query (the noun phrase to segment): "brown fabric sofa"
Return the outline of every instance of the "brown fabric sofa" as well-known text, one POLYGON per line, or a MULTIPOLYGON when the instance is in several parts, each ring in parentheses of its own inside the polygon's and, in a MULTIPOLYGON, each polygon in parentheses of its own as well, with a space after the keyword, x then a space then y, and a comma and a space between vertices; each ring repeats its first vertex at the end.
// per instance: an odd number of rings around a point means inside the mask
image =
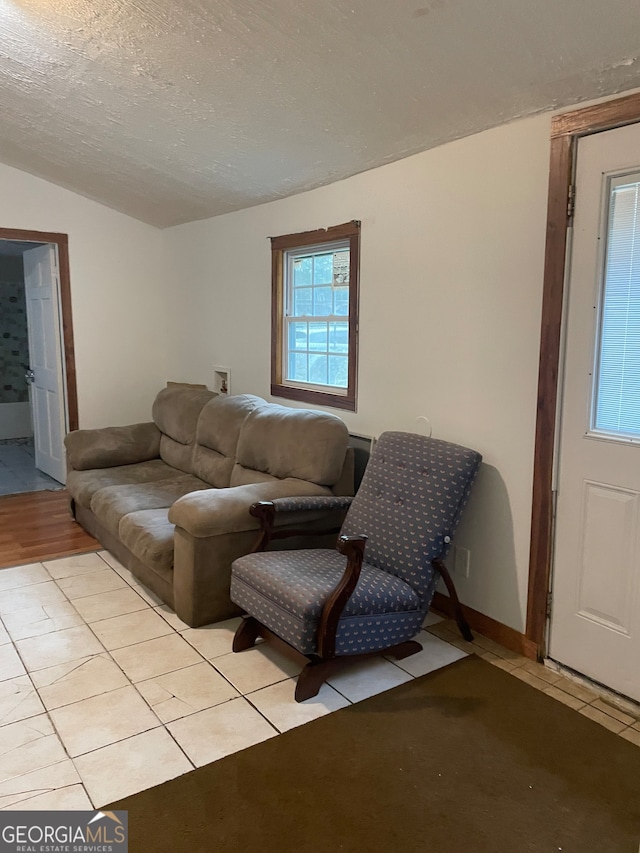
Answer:
MULTIPOLYGON (((128 426, 71 432, 65 439, 68 470, 67 486, 75 519, 175 611, 183 621, 194 627, 229 618, 240 611, 229 599, 230 569, 233 560, 249 551, 257 536, 258 522, 248 512, 253 502, 288 496, 353 494, 353 462, 346 425, 336 416, 322 412, 284 408, 251 395, 223 396, 198 387, 172 386, 161 390, 153 404, 152 422, 128 426)), ((301 518, 293 514, 278 520, 285 526, 301 524, 301 518)), ((296 538, 286 541, 286 547, 296 547, 296 538)), ((314 521, 325 528, 327 518, 314 521)), ((307 512, 303 525, 309 528, 307 512)))

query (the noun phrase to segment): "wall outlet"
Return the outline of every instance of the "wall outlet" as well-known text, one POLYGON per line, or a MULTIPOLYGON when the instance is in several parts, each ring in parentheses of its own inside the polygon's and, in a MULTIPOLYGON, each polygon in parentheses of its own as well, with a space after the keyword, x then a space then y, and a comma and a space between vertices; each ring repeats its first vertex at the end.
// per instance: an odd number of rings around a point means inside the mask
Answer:
POLYGON ((454 561, 454 570, 455 574, 462 577, 469 578, 470 564, 470 550, 460 546, 455 546, 454 561))

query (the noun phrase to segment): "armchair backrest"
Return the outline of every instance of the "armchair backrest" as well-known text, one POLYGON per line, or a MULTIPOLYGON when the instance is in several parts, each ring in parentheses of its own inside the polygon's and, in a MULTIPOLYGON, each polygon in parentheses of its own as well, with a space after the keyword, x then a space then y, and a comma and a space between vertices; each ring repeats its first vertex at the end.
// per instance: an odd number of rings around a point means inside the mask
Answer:
POLYGON ((366 534, 368 538, 365 553, 367 563, 401 578, 411 585, 420 596, 424 604, 429 605, 435 586, 435 574, 431 560, 445 557, 481 462, 479 453, 456 444, 415 434, 402 432, 384 432, 376 443, 358 491, 348 511, 340 533, 348 535, 366 534))

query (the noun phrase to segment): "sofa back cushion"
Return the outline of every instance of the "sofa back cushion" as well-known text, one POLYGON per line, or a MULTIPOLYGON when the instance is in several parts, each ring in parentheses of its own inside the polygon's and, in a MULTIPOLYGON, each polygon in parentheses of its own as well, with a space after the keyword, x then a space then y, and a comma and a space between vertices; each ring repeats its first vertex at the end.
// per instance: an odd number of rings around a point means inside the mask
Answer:
POLYGON ((239 435, 244 420, 257 406, 264 405, 265 401, 261 398, 251 395, 239 395, 229 396, 219 395, 204 405, 198 418, 195 443, 193 449, 192 468, 195 475, 216 488, 229 487, 239 435))
POLYGON ((160 441, 160 456, 162 460, 173 467, 188 473, 192 473, 192 453, 196 435, 197 421, 203 406, 217 396, 214 392, 204 389, 175 385, 166 388, 159 392, 154 402, 152 412, 153 420, 162 433, 160 441))
POLYGON ((236 455, 237 463, 231 475, 231 486, 255 482, 260 482, 271 477, 278 479, 295 478, 325 486, 332 486, 339 480, 343 467, 349 437, 347 427, 341 419, 334 415, 317 411, 287 408, 279 405, 265 403, 248 414, 241 428, 236 455))

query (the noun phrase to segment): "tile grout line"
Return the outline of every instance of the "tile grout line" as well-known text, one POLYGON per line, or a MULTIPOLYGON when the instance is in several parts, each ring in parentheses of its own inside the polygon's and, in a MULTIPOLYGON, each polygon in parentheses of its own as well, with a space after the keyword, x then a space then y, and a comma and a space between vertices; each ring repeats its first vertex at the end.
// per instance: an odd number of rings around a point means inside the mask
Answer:
MULTIPOLYGON (((254 693, 256 693, 260 690, 266 688, 257 688, 259 689, 248 694, 242 694, 242 696, 255 711, 274 729, 277 735, 283 734, 285 732, 279 729, 278 729, 274 722, 268 719, 264 713, 259 709, 249 697, 254 693)), ((279 684, 283 681, 292 680, 294 679, 284 679, 281 681, 275 683, 279 684)))
MULTIPOLYGON (((145 729, 143 732, 139 732, 135 735, 129 735, 129 736, 113 742, 114 743, 121 743, 147 731, 152 731, 160 728, 164 729, 172 740, 178 747, 180 751, 185 757, 191 766, 191 767, 195 769, 195 765, 175 738, 165 722, 160 718, 146 698, 138 689, 136 685, 145 681, 151 681, 157 678, 179 671, 187 667, 180 667, 177 669, 168 671, 159 675, 152 676, 139 682, 133 682, 130 677, 122 668, 111 654, 111 651, 117 651, 117 649, 113 650, 109 650, 105 648, 105 652, 109 657, 117 668, 121 671, 130 684, 136 692, 136 694, 140 696, 159 722, 159 726, 155 726, 149 729, 145 729)), ((233 697, 210 707, 220 707, 236 698, 246 698, 246 694, 244 694, 221 672, 216 668, 211 659, 206 658, 199 649, 198 649, 182 636, 180 631, 172 625, 165 618, 163 620, 173 632, 175 635, 180 636, 183 640, 202 660, 197 663, 190 666, 197 666, 204 662, 210 665, 218 675, 222 677, 233 689, 237 691, 238 695, 237 697, 233 697)), ((98 553, 98 555, 108 567, 118 575, 127 585, 127 587, 133 589, 137 592, 132 584, 128 580, 128 579, 119 573, 116 568, 112 566, 98 553)), ((155 612, 155 606, 146 601, 143 596, 140 596, 147 608, 147 611, 143 610, 133 612, 146 612, 148 611, 155 612)), ((99 638, 91 628, 91 625, 96 623, 87 623, 81 615, 79 614, 85 623, 90 629, 98 641, 101 642, 99 638)), ((191 714, 187 714, 177 719, 184 719, 197 713, 200 711, 194 710, 191 714)), ((280 733, 273 723, 265 717, 267 721, 278 734, 280 733)), ((98 747, 94 750, 90 750, 82 755, 86 755, 106 747, 98 747)), ((134 643, 122 648, 130 647, 140 643, 134 643)), ((162 636, 173 636, 170 633, 162 636)), ((80 772, 76 767, 78 773, 82 779, 80 772)), ((163 618, 161 614, 155 614, 162 618, 163 618)), ((106 617, 109 618, 119 618, 117 617, 106 617)), ((95 620, 98 621, 108 621, 106 620, 95 620)), ((182 630, 189 630, 189 627, 182 630)), ((107 746, 113 745, 111 743, 106 745, 107 746)), ((121 614, 125 616, 129 614, 121 614)), ((68 703, 72 705, 76 703, 68 703)), ((253 706, 253 702, 249 704, 253 706)), ((68 706, 60 706, 64 708, 68 706)), ((151 638, 154 639, 161 639, 159 638, 151 638)), ((149 642, 147 641, 139 641, 142 642, 149 642)), ((169 722, 176 722, 174 720, 169 722)))
MULTIPOLYGON (((54 734, 67 757, 71 762, 80 781, 72 784, 80 784, 90 802, 94 803, 90 797, 84 781, 75 764, 50 714, 49 710, 45 705, 38 689, 34 682, 30 672, 11 637, 11 642, 20 659, 26 675, 36 695, 42 706, 43 711, 19 721, 15 722, 23 722, 38 716, 45 715, 52 729, 54 734)), ((61 763, 60 761, 54 761, 36 769, 43 770, 61 763)), ((18 779, 22 776, 27 775, 34 770, 27 770, 26 772, 10 777, 10 779, 18 779)), ((47 792, 57 791, 70 786, 66 785, 61 788, 48 788, 47 792)), ((19 805, 22 800, 18 800, 10 805, 19 805)), ((3 806, 0 811, 5 810, 3 806)))
MULTIPOLYGON (((132 643, 127 646, 125 646, 110 650, 103 646, 104 652, 122 673, 129 683, 143 699, 150 709, 159 720, 161 725, 166 726, 166 725, 157 715, 150 704, 141 693, 137 689, 136 685, 143 682, 153 680, 157 678, 177 672, 188 667, 179 667, 173 670, 169 670, 160 674, 143 679, 139 682, 132 681, 130 677, 123 669, 111 653, 113 651, 117 651, 121 648, 128 648, 145 642, 149 642, 155 639, 160 639, 164 636, 172 636, 172 634, 170 633, 165 635, 147 640, 143 640, 136 643, 132 643)), ((202 652, 189 642, 186 638, 182 637, 182 632, 176 628, 167 620, 163 618, 161 614, 155 614, 164 619, 163 620, 174 633, 175 635, 179 636, 188 644, 189 648, 199 655, 201 659, 198 663, 189 665, 194 666, 200 665, 200 663, 207 663, 215 670, 217 674, 224 678, 231 687, 238 692, 239 696, 243 696, 236 686, 232 684, 226 676, 216 668, 211 659, 205 657, 202 652)), ((128 581, 126 577, 124 577, 112 566, 106 562, 100 553, 97 554, 109 568, 125 581, 127 586, 121 588, 129 588, 136 592, 145 604, 147 609, 143 609, 139 611, 133 611, 133 613, 151 612, 155 612, 156 607, 145 600, 143 596, 139 595, 133 584, 128 581)), ((78 614, 83 621, 84 624, 89 628, 96 639, 101 645, 103 645, 100 639, 92 628, 92 625, 103 621, 107 621, 112 618, 119 618, 119 616, 108 617, 102 620, 97 620, 93 623, 88 623, 81 614, 78 614)), ((102 652, 90 657, 94 657, 103 656, 102 652)), ((183 631, 190 630, 187 626, 183 631)), ((228 700, 224 700, 226 701, 218 704, 225 704, 228 700)), ((119 615, 131 615, 127 613, 119 615)), ((198 713, 196 710, 192 713, 198 713)), ((231 697, 235 699, 239 697, 231 697)), ((72 705, 76 703, 68 703, 72 705)), ((64 708, 68 706, 60 706, 64 708)), ((184 715, 188 717, 192 715, 184 715)))
MULTIPOLYGON (((186 638, 182 637, 182 634, 180 630, 176 628, 167 620, 160 614, 156 614, 165 621, 168 626, 172 629, 175 634, 183 639, 184 642, 188 644, 190 648, 200 656, 202 660, 201 662, 207 663, 214 669, 216 673, 222 677, 229 683, 232 688, 238 692, 239 696, 244 695, 238 690, 239 689, 228 680, 224 674, 219 671, 215 666, 210 659, 206 658, 199 649, 192 645, 186 638)), ((174 672, 180 671, 186 667, 180 667, 175 670, 170 670, 167 672, 154 676, 150 676, 150 677, 139 682, 133 682, 129 677, 126 672, 124 672, 116 660, 112 658, 116 666, 122 671, 126 678, 130 681, 131 684, 135 689, 136 683, 142 683, 145 681, 150 681, 163 676, 168 675, 174 672)), ((152 605, 145 601, 145 603, 151 611, 155 612, 156 608, 152 605)), ((138 691, 137 691, 142 697, 147 704, 153 712, 153 708, 143 695, 138 691)), ((167 724, 162 721, 160 721, 162 725, 166 728, 167 724)), ((231 700, 226 700, 223 702, 218 704, 222 705, 231 700)), ((119 574, 115 568, 111 566, 112 570, 119 574)), ((195 666, 200 665, 200 661, 199 663, 190 665, 195 666)), ((190 628, 188 627, 182 630, 190 630, 190 628)), ((129 583, 125 577, 122 578, 128 583, 129 583)), ((137 645, 140 643, 130 644, 132 645, 137 645)), ((171 634, 167 634, 166 636, 171 636, 171 634)), ((198 713, 198 711, 194 711, 193 713, 198 713)), ((117 649, 112 650, 117 652, 117 649)), ((131 584, 128 585, 133 588, 131 584)), ((149 642, 147 641, 140 641, 143 642, 149 642)), ((143 612, 141 611, 135 611, 138 612, 143 612)), ((105 620, 99 620, 102 621, 107 621, 105 620)), ((237 697, 231 697, 234 698, 239 698, 237 697)), ((190 715, 184 715, 187 716, 192 716, 190 715)), ((112 618, 117 618, 116 616, 112 618)), ((159 639, 158 637, 154 639, 159 639)), ((174 720, 170 722, 175 722, 174 720)))
MULTIPOLYGON (((143 695, 136 687, 136 685, 122 668, 111 654, 110 650, 106 649, 97 635, 90 625, 95 623, 88 623, 80 613, 78 615, 89 630, 104 649, 104 654, 123 675, 135 692, 145 703, 153 715, 158 721, 158 725, 117 740, 81 754, 77 756, 73 757, 69 755, 70 760, 71 760, 78 775, 81 780, 83 787, 91 803, 97 808, 99 807, 98 802, 90 796, 88 789, 79 768, 76 763, 75 758, 79 758, 118 743, 122 743, 132 738, 150 731, 154 731, 162 728, 176 745, 184 756, 191 768, 195 769, 195 766, 168 729, 166 725, 159 717, 150 704, 143 695)), ((137 594, 144 603, 146 608, 139 611, 132 611, 135 612, 147 612, 147 610, 153 611, 154 610, 153 606, 140 595, 137 592, 125 577, 124 577, 112 566, 105 560, 99 552, 95 552, 99 558, 103 561, 108 568, 119 576, 125 583, 125 587, 122 588, 132 589, 137 594)), ((68 755, 68 752, 66 746, 60 734, 54 726, 54 728, 68 755)), ((96 655, 92 655, 90 659, 94 659, 96 657, 103 657, 102 653, 96 655)), ((167 625, 176 633, 178 633, 168 622, 167 625)), ((68 705, 59 707, 70 707, 68 706, 78 703, 69 703, 68 705)), ((164 636, 172 636, 170 633, 164 636)), ((117 618, 119 617, 106 617, 108 618, 117 618)), ((98 621, 107 621, 105 620, 95 620, 98 621)), ((51 721, 52 725, 54 725, 52 719, 51 721)), ((128 614, 119 614, 122 615, 130 615, 128 614)))
MULTIPOLYGON (((26 666, 23 661, 27 674, 42 706, 55 735, 62 747, 67 758, 71 763, 80 781, 79 783, 87 798, 92 805, 96 805, 90 795, 84 780, 77 767, 73 757, 70 754, 66 744, 63 739, 51 715, 50 710, 45 704, 39 690, 32 677, 31 672, 26 666)), ((53 791, 61 790, 54 787, 53 791)))
MULTIPOLYGON (((67 759, 71 761, 76 772, 80 780, 80 783, 74 783, 77 784, 81 784, 90 802, 95 806, 95 802, 89 794, 86 784, 76 764, 75 759, 82 756, 71 756, 67 746, 51 715, 51 711, 47 707, 45 704, 38 688, 35 684, 31 675, 32 671, 27 668, 26 664, 19 651, 19 650, 15 644, 18 641, 14 641, 10 634, 9 634, 12 644, 15 650, 19 657, 26 674, 28 676, 31 683, 44 709, 44 711, 51 726, 67 757, 67 759)), ((51 579, 52 582, 54 583, 66 600, 72 607, 82 621, 83 625, 88 628, 96 640, 104 650, 104 653, 101 652, 94 655, 89 655, 87 660, 92 660, 98 657, 103 657, 106 655, 123 674, 124 677, 129 681, 131 686, 135 689, 135 685, 132 683, 127 675, 113 658, 92 629, 90 623, 86 622, 83 616, 78 612, 73 604, 73 601, 69 599, 64 590, 58 585, 57 580, 52 576, 47 568, 44 564, 45 560, 40 562, 40 563, 51 579)), ((141 734, 147 731, 151 731, 156 729, 164 725, 157 715, 149 705, 150 710, 159 722, 159 726, 155 726, 149 729, 145 729, 143 732, 139 732, 136 734, 141 734)), ((148 707, 148 704, 140 692, 136 688, 136 694, 140 696, 147 705, 148 707)), ((115 572, 115 569, 103 560, 106 566, 115 572)), ((129 738, 122 738, 120 739, 113 743, 119 743, 129 738)), ((68 630, 66 629, 59 629, 52 632, 46 632, 49 633, 57 633, 62 630, 68 630)), ((141 600, 144 602, 147 607, 151 606, 140 596, 141 600)), ((82 753, 81 755, 85 755, 97 750, 90 750, 86 753, 82 753)), ((69 706, 78 703, 67 703, 69 704, 61 707, 69 707, 69 706)), ((100 553, 96 555, 102 559, 100 553)), ((126 578, 121 579, 126 583, 126 578)), ((82 573, 85 574, 90 574, 93 572, 82 573)), ((41 670, 33 670, 34 673, 41 670)), ((58 558, 61 559, 71 559, 69 558, 58 558)), ((42 605, 43 609, 47 605, 42 605)), ((33 584, 32 586, 37 586, 37 584, 33 584)), ((79 664, 80 667, 85 664, 79 664)), ((43 667, 44 670, 49 667, 43 667)), ((53 560, 51 561, 46 561, 47 562, 54 562, 53 560)), ((38 636, 46 636, 44 635, 35 635, 38 636)), ((99 747, 95 749, 103 748, 104 747, 99 747)), ((69 663, 73 663, 73 661, 69 661, 69 663)), ((60 762, 52 762, 55 764, 60 762)), ((112 744, 107 744, 108 747, 112 744)), ((184 756, 188 759, 189 761, 188 756, 184 756)), ((27 639, 33 639, 31 638, 24 638, 27 639)), ((52 765, 45 765, 48 766, 54 766, 52 765)), ((81 625, 76 627, 82 627, 81 625)), ((84 701, 83 699, 78 701, 84 701)), ((62 787, 68 787, 67 785, 62 787)), ((50 709, 53 710, 58 710, 56 709, 50 709)), ((134 735, 128 736, 133 737, 134 735)), ((12 777, 15 778, 20 778, 18 777, 12 777)), ((58 789, 52 789, 55 790, 60 790, 58 789)))
MULTIPOLYGON (((67 759, 71 759, 67 749, 50 715, 49 711, 42 700, 42 698, 36 685, 32 677, 31 672, 27 666, 23 657, 21 653, 14 640, 12 636, 6 628, 6 630, 10 637, 12 646, 14 650, 18 656, 25 672, 26 676, 28 677, 31 684, 43 708, 48 721, 52 728, 54 733, 66 755, 67 755, 67 759)), ((51 577, 43 562, 33 564, 35 565, 40 565, 47 573, 51 577)), ((60 591, 64 597, 64 593, 61 589, 60 591)), ((32 586, 36 586, 39 584, 33 584, 32 586)), ((59 762, 53 762, 54 764, 59 762)), ((51 765, 45 765, 48 766, 53 766, 51 765)), ((45 605, 40 605, 43 607, 45 605)))
MULTIPOLYGON (((187 640, 186 638, 182 637, 182 632, 165 619, 165 621, 178 637, 179 635, 189 646, 194 651, 202 658, 202 662, 209 664, 215 672, 227 682, 239 695, 226 700, 211 707, 220 707, 239 698, 244 698, 250 706, 254 708, 260 715, 274 730, 278 734, 282 733, 275 725, 272 721, 267 718, 254 704, 248 697, 249 694, 242 693, 227 677, 226 675, 216 668, 213 659, 206 658, 204 654, 187 640)), ((176 739, 168 727, 169 723, 165 723, 164 721, 160 720, 161 725, 174 742, 185 756, 190 765, 195 769, 196 766, 186 753, 184 749, 176 739)), ((143 681, 151 681, 163 675, 167 675, 180 670, 172 670, 166 673, 163 673, 159 676, 153 676, 148 679, 144 679, 143 681)), ((160 719, 153 709, 153 708, 143 695, 136 689, 136 691, 143 699, 158 719, 160 719)), ((127 578, 122 576, 114 567, 107 563, 120 577, 132 587, 127 578)), ((201 711, 192 711, 194 712, 183 716, 177 719, 185 719, 198 713, 201 711)), ((155 611, 155 607, 147 602, 145 602, 151 611, 155 611)), ((134 688, 136 688, 136 684, 130 680, 128 674, 124 673, 125 677, 127 677, 134 688)), ((189 626, 182 631, 193 630, 189 626)), ((162 618, 164 617, 160 614, 156 614, 162 618)), ((199 663, 191 665, 194 666, 199 665, 199 663)), ((282 681, 287 681, 285 677, 282 681)), ((115 660, 116 666, 119 666, 115 660)), ((101 557, 105 563, 107 562, 101 557)), ((140 684, 144 682, 136 682, 140 684)), ((208 708, 202 710, 210 710, 208 708)), ((173 720, 169 722, 177 722, 173 720)), ((164 636, 171 636, 170 634, 164 636)), ((275 683, 281 683, 280 681, 275 683)), ((256 693, 257 691, 251 691, 256 693)))
MULTIPOLYGON (((129 682, 129 686, 133 687, 136 693, 145 703, 151 712, 158 721, 159 725, 151 728, 145 729, 141 732, 136 733, 136 735, 129 735, 129 736, 112 742, 101 747, 96 747, 96 749, 87 751, 87 752, 75 757, 81 757, 82 755, 86 755, 96 751, 99 749, 105 748, 105 746, 110 746, 116 743, 120 743, 131 738, 144 733, 148 731, 152 731, 160 727, 164 727, 166 731, 166 727, 163 722, 158 716, 157 714, 146 700, 145 698, 136 687, 134 683, 126 672, 125 672, 112 655, 110 650, 106 649, 100 639, 92 628, 91 625, 95 623, 88 623, 82 615, 83 614, 79 614, 79 615, 83 622, 89 629, 93 635, 100 644, 104 649, 104 653, 111 661, 118 670, 122 673, 125 678, 129 682)), ((100 553, 96 552, 98 557, 114 572, 125 582, 126 586, 121 588, 127 588, 132 589, 132 586, 127 582, 126 578, 123 577, 102 557, 100 553)), ((139 596, 144 603, 148 609, 153 609, 145 599, 141 596, 139 596)), ((95 655, 91 655, 91 660, 98 656, 103 657, 102 653, 95 655)), ((74 760, 74 765, 81 779, 82 779, 82 776, 76 765, 74 760)), ((70 704, 61 707, 68 707, 74 704, 79 704, 77 703, 68 703, 70 704)), ((141 612, 145 612, 143 607, 143 609, 139 611, 133 611, 134 613, 141 612)), ((118 618, 116 617, 106 617, 109 618, 118 618)), ((98 621, 107 621, 105 620, 95 620, 98 621)), ((129 615, 127 614, 120 614, 123 615, 129 615)), ((124 689, 122 688, 115 688, 118 689, 124 689)), ((103 694, 96 694, 99 695, 105 695, 103 694)), ((137 645, 136 643, 131 645, 137 645)), ((93 698, 92 696, 87 698, 93 698)), ((86 701, 84 700, 78 700, 81 701, 86 701)), ((63 739, 60 737, 61 741, 63 739)), ((188 758, 188 756, 184 756, 188 758)))

